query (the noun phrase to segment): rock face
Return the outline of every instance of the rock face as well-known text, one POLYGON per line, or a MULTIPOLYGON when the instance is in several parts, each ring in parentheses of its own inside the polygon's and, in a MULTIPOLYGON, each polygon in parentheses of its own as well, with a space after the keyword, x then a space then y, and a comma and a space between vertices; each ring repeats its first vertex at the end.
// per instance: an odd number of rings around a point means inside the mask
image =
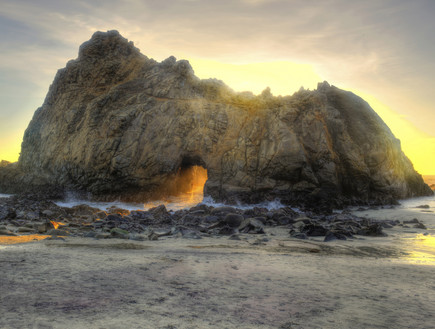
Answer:
POLYGON ((179 170, 195 165, 201 165, 209 171, 204 193, 218 200, 252 202, 278 198, 289 204, 330 203, 337 205, 379 202, 384 203, 400 198, 428 195, 432 192, 400 149, 400 143, 386 125, 364 100, 349 92, 341 90, 324 82, 314 91, 301 90, 290 97, 273 97, 267 88, 259 97, 249 93, 235 93, 220 80, 198 80, 187 61, 171 57, 159 63, 141 54, 138 49, 115 31, 96 33, 80 47, 78 59, 68 62, 65 68, 59 70, 42 106, 36 112, 25 133, 18 165, 4 167, 0 172, 1 188, 5 191, 22 190, 27 187, 53 186, 89 192, 98 197, 120 197, 138 200, 145 198, 166 185, 179 170))

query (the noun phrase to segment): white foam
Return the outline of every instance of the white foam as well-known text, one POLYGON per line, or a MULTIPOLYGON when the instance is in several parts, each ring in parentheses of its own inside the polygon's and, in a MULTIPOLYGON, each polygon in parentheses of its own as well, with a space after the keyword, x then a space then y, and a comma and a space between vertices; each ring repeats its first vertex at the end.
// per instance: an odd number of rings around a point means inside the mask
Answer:
POLYGON ((408 209, 414 209, 419 206, 423 205, 427 205, 431 208, 435 208, 435 195, 432 196, 420 197, 402 200, 399 201, 399 202, 403 208, 408 209))
MULTIPOLYGON (((226 204, 214 201, 211 197, 207 197, 203 198, 202 193, 190 194, 179 196, 174 196, 163 200, 159 200, 142 203, 128 203, 119 201, 107 202, 96 202, 76 197, 70 194, 66 200, 55 202, 58 205, 64 207, 73 207, 82 204, 86 204, 90 206, 104 210, 106 210, 111 207, 116 207, 132 211, 133 210, 146 210, 164 204, 168 210, 174 211, 191 208, 201 203, 206 205, 215 207, 226 206, 226 204)), ((256 204, 241 204, 231 205, 234 207, 242 210, 257 207, 266 208, 269 210, 277 209, 285 207, 278 199, 273 201, 264 202, 256 204)))

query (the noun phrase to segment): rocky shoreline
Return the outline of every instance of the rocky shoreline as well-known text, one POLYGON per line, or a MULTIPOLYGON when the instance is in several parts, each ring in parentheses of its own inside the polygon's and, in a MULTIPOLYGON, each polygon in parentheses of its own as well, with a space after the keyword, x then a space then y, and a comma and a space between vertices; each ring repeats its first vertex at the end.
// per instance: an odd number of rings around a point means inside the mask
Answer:
MULTIPOLYGON (((200 204, 192 208, 169 212, 163 204, 145 211, 140 210, 132 211, 115 207, 111 207, 105 211, 83 204, 69 208, 56 205, 53 201, 43 200, 36 195, 17 195, 6 198, 0 198, 0 236, 20 236, 34 234, 47 235, 49 239, 63 239, 67 237, 80 237, 98 239, 107 239, 114 238, 140 241, 149 240, 156 240, 166 237, 193 239, 216 236, 226 236, 231 240, 240 240, 244 234, 256 234, 266 240, 272 237, 264 231, 269 227, 279 227, 288 231, 288 236, 298 239, 315 239, 319 241, 347 240, 361 236, 387 236, 384 230, 397 226, 426 229, 425 225, 416 218, 408 221, 390 220, 381 220, 358 217, 345 210, 340 213, 324 214, 297 211, 289 207, 271 210, 259 207, 243 209, 227 206, 216 207, 200 204)), ((375 207, 358 209, 374 209, 375 207)))

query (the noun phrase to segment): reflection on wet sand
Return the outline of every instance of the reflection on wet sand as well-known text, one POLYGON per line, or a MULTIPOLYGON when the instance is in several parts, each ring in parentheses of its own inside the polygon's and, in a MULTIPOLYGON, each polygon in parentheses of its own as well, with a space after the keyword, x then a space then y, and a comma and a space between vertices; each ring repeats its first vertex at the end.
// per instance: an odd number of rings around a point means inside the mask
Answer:
POLYGON ((25 243, 37 241, 42 240, 48 237, 47 235, 33 234, 29 235, 13 236, 0 236, 0 245, 9 245, 21 243, 25 243))
POLYGON ((435 265, 435 236, 419 234, 415 238, 407 239, 406 250, 406 255, 403 257, 406 261, 412 264, 429 265, 435 265))

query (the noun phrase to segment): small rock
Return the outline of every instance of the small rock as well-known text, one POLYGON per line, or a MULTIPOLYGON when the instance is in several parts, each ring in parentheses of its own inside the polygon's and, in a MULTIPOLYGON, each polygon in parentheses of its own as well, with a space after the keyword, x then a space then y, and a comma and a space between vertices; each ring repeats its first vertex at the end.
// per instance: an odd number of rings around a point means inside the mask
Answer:
POLYGON ((427 228, 424 224, 420 222, 421 223, 416 224, 413 226, 414 228, 423 229, 427 229, 427 228))
POLYGON ((328 231, 328 229, 323 226, 319 224, 311 223, 307 224, 306 224, 300 228, 301 233, 305 233, 308 236, 325 236, 328 231))
POLYGON ((347 240, 346 236, 343 234, 338 232, 328 231, 324 239, 324 242, 327 242, 337 240, 347 240))
POLYGON ((430 206, 426 204, 424 205, 420 205, 415 208, 425 209, 429 209, 430 207, 430 206))
POLYGON ((48 231, 47 234, 54 236, 67 236, 71 233, 65 229, 52 229, 48 231))
POLYGON ((43 215, 50 218, 54 216, 55 213, 52 211, 47 209, 47 210, 42 211, 42 215, 43 215))
POLYGON ((148 237, 144 236, 146 235, 138 234, 130 234, 130 239, 136 241, 143 241, 148 240, 148 237))
POLYGON ((111 235, 110 233, 100 232, 101 233, 97 233, 95 236, 96 239, 106 239, 110 237, 111 235))
POLYGON ((264 224, 259 220, 255 218, 249 218, 244 220, 243 220, 239 227, 240 232, 245 233, 264 234, 264 224))
POLYGON ((304 233, 297 232, 293 231, 291 231, 290 234, 291 237, 299 239, 308 239, 308 236, 304 233))
POLYGON ((243 215, 232 213, 225 215, 224 222, 229 226, 235 228, 240 226, 244 219, 243 215))
POLYGON ((18 236, 19 235, 8 230, 1 229, 0 231, 0 235, 14 236, 18 236))
POLYGON ((89 231, 91 232, 87 232, 83 234, 83 237, 88 238, 94 238, 96 237, 98 233, 94 231, 89 231))
POLYGON ((373 223, 364 228, 363 228, 357 232, 357 234, 367 236, 385 236, 388 234, 385 234, 382 230, 382 225, 378 223, 373 223))
POLYGON ((184 232, 182 233, 182 237, 188 239, 202 239, 202 238, 197 232, 193 231, 187 231, 189 232, 184 232))
POLYGON ((66 241, 63 237, 55 236, 52 236, 48 237, 45 239, 43 240, 53 240, 66 241))
POLYGON ((111 237, 115 238, 128 239, 129 237, 129 232, 120 228, 112 228, 110 231, 110 233, 111 237))
POLYGON ((238 234, 234 234, 232 235, 227 239, 232 240, 241 240, 240 236, 238 234))
POLYGON ((416 224, 420 223, 418 219, 417 218, 413 218, 413 219, 408 221, 404 221, 403 224, 416 224))
POLYGON ((149 240, 153 241, 158 240, 159 237, 158 234, 157 234, 152 230, 151 229, 148 235, 148 240, 149 240))

